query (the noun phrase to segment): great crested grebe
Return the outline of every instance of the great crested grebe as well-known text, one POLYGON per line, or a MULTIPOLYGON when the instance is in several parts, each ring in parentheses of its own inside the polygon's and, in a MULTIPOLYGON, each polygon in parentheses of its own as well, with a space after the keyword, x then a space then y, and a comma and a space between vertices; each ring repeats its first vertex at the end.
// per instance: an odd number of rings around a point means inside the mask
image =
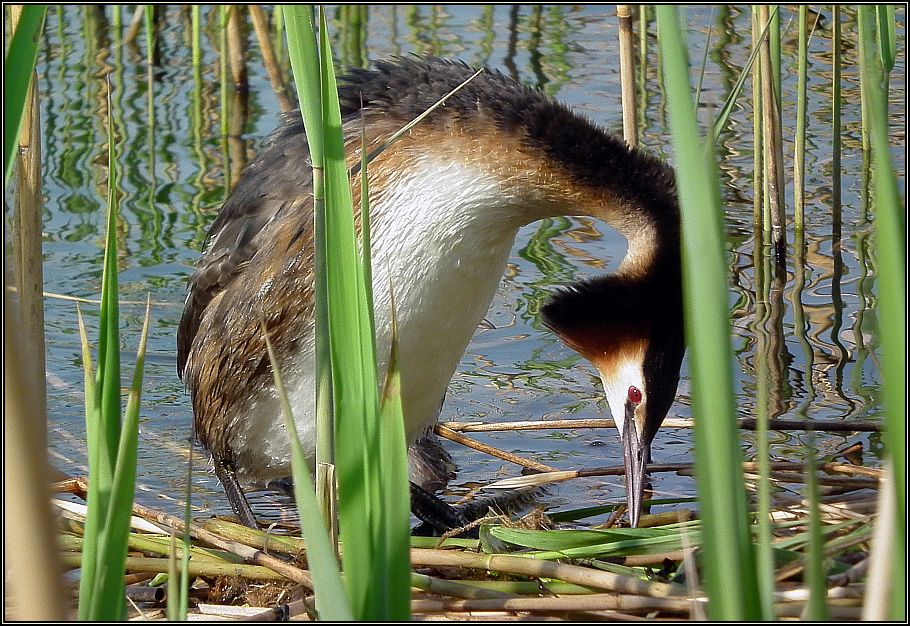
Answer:
MULTIPOLYGON (((616 273, 562 289, 543 310, 545 324, 597 367, 625 449, 626 479, 631 524, 638 524, 649 447, 675 396, 683 350, 679 242, 679 214, 673 170, 662 161, 628 145, 548 97, 495 71, 484 71, 370 164, 374 304, 381 381, 390 345, 390 282, 394 285, 401 359, 402 396, 408 441, 413 442, 434 426, 450 379, 497 289, 519 227, 549 216, 576 215, 600 218, 627 238, 629 248, 616 273)), ((289 448, 260 325, 262 312, 277 352, 303 446, 312 461, 315 454, 314 309, 312 175, 300 112, 289 112, 246 169, 209 231, 207 248, 191 281, 177 335, 178 370, 192 397, 195 434, 209 452, 234 509, 247 524, 255 521, 236 480, 265 482, 290 475, 289 448)), ((359 160, 361 115, 370 145, 378 145, 473 74, 466 64, 446 60, 414 57, 376 63, 374 70, 353 70, 339 85, 349 161, 359 160)))

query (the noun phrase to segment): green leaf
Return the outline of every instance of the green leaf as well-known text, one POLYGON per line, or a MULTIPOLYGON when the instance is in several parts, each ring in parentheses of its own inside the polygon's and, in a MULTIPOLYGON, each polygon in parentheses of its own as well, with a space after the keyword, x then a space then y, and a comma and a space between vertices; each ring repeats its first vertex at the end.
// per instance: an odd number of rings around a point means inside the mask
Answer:
POLYGON ((262 326, 277 392, 280 399, 291 448, 294 495, 307 548, 307 560, 313 575, 313 582, 319 616, 322 620, 339 621, 352 621, 353 617, 342 580, 335 554, 317 502, 309 467, 298 436, 296 425, 269 336, 263 322, 262 326))
POLYGON ((9 183, 25 105, 35 66, 40 36, 43 27, 46 11, 46 5, 24 5, 15 31, 12 37, 5 57, 4 68, 4 175, 5 186, 9 183))
POLYGON ((717 170, 712 141, 705 141, 699 136, 696 113, 691 95, 687 46, 675 7, 659 6, 657 12, 663 74, 667 92, 669 117, 681 213, 685 327, 692 375, 692 406, 695 417, 695 463, 700 507, 705 567, 704 580, 709 599, 708 614, 711 619, 757 620, 762 618, 756 590, 756 571, 741 467, 742 455, 735 423, 731 364, 733 360, 729 312, 727 307, 728 281, 724 251, 724 236, 717 170))

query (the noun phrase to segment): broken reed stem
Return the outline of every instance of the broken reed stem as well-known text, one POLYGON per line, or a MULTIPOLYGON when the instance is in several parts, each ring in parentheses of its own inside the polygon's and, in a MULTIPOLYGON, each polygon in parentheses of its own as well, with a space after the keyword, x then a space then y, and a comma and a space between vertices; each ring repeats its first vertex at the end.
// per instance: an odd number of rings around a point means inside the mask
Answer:
POLYGON ((632 24, 632 5, 617 5, 617 14, 619 25, 619 43, 620 65, 621 95, 623 118, 623 133, 626 143, 632 147, 636 147, 638 143, 637 135, 638 135, 636 114, 634 60, 632 24))
POLYGON ((479 451, 484 452, 490 455, 522 466, 526 468, 540 472, 553 472, 558 470, 549 466, 523 458, 486 444, 481 443, 460 434, 437 423, 435 430, 437 435, 479 451))
MULTIPOLYGON (((488 432, 579 428, 615 428, 615 421, 611 419, 568 419, 504 422, 439 422, 440 426, 455 432, 488 432)), ((872 421, 847 421, 770 419, 768 423, 769 430, 786 431, 862 432, 879 432, 883 429, 880 423, 872 421)), ((694 428, 692 419, 676 418, 668 418, 662 424, 661 429, 684 428, 694 428)), ((758 424, 754 418, 738 418, 738 427, 745 430, 755 430, 758 424)))

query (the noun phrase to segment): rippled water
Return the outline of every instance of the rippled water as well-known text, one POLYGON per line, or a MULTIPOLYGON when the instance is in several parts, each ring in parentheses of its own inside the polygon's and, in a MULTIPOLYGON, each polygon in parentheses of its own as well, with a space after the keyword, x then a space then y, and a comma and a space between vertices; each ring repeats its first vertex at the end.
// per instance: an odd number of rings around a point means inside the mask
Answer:
MULTIPOLYGON (((190 403, 175 372, 175 335, 187 280, 228 185, 276 122, 279 105, 262 65, 253 28, 245 29, 250 87, 246 108, 231 89, 230 139, 222 143, 216 14, 203 6, 202 72, 193 75, 188 9, 164 8, 150 85, 141 33, 135 45, 114 46, 110 7, 59 7, 50 11, 38 63, 44 167, 45 290, 54 294, 97 299, 106 195, 105 76, 124 90, 113 106, 126 124, 121 142, 122 199, 120 267, 125 361, 131 366, 147 292, 154 304, 141 425, 138 477, 140 501, 175 512, 182 497, 191 420, 190 403), (149 89, 153 94, 154 132, 149 132, 149 89)), ((780 342, 779 375, 771 379, 781 416, 837 420, 877 419, 880 415, 879 381, 874 330, 876 267, 871 208, 863 201, 859 84, 852 13, 845 16, 843 135, 840 206, 834 203, 832 174, 830 16, 823 15, 811 41, 806 254, 802 279, 791 253, 786 284, 779 286, 778 315, 767 331, 780 342), (794 321, 794 302, 802 302, 807 328, 805 333, 794 321)), ((625 253, 625 240, 595 220, 553 218, 521 231, 505 278, 452 383, 440 419, 456 421, 495 421, 610 416, 593 368, 549 334, 539 322, 538 309, 558 284, 612 270, 625 253)), ((621 133, 616 21, 613 6, 507 7, 371 7, 366 26, 365 49, 338 22, 332 26, 340 66, 405 53, 430 53, 492 66, 547 91, 612 131, 621 133)), ((747 86, 719 147, 728 236, 738 416, 754 415, 755 371, 751 108, 747 86)), ((80 355, 74 302, 51 297, 46 300, 49 436, 53 464, 70 473, 86 472, 80 355)), ((710 25, 711 33, 700 108, 703 122, 713 119, 749 55, 749 10, 704 7, 688 11, 692 64, 700 64, 710 25)), ((621 464, 621 448, 614 430, 570 430, 475 434, 478 440, 562 469, 621 464)), ((646 97, 641 104, 642 142, 650 150, 670 159, 664 95, 656 70, 657 48, 652 22, 647 42, 646 97)), ((546 501, 551 508, 624 500, 621 478, 580 480, 553 488, 546 501)), ((451 489, 462 493, 474 484, 518 473, 514 465, 447 443, 461 470, 451 489)), ((900 48, 892 77, 891 132, 900 182, 904 182, 904 48, 900 48)), ((792 129, 795 112, 795 17, 783 8, 784 129, 792 129)), ((196 452, 193 505, 225 513, 230 509, 203 455, 196 452)), ((652 448, 655 462, 687 462, 693 441, 689 430, 663 429, 652 448)), ((866 445, 868 463, 876 463, 881 447, 878 437, 846 432, 816 439, 822 455, 858 441, 866 445)), ((663 473, 654 477, 654 489, 663 496, 695 495, 693 479, 663 473)), ((772 433, 773 459, 801 458, 804 434, 772 433)), ((679 394, 670 416, 690 417, 688 370, 684 362, 679 394)), ((257 508, 271 516, 280 515, 273 494, 257 494, 257 508)), ((752 434, 742 431, 743 449, 752 455, 752 434)), ((95 307, 82 305, 92 325, 95 307)), ((898 42, 904 41, 902 12, 898 42)))

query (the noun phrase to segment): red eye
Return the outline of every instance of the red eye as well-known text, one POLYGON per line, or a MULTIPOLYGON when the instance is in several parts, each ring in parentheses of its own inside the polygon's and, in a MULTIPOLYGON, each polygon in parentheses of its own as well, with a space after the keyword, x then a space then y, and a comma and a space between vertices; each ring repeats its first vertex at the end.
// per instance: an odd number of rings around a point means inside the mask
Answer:
POLYGON ((628 390, 628 397, 630 401, 634 404, 639 404, 642 399, 642 394, 640 390, 634 386, 630 386, 628 390))

